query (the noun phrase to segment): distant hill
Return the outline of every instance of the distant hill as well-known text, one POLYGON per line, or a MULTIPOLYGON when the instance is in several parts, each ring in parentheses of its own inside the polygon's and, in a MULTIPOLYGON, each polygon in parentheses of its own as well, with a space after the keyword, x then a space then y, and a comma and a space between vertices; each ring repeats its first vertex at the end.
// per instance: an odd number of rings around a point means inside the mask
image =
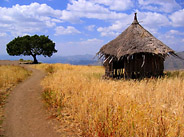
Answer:
POLYGON ((80 65, 91 65, 96 63, 97 61, 97 57, 96 59, 94 55, 90 55, 86 54, 87 55, 82 55, 66 56, 56 56, 49 58, 43 58, 39 59, 42 61, 40 62, 51 63, 61 63, 65 64, 80 65))
MULTIPOLYGON (((96 55, 92 55, 86 54, 87 55, 83 55, 65 56, 52 56, 51 58, 45 57, 47 58, 40 56, 38 57, 38 61, 45 63, 61 63, 65 64, 80 65, 102 65, 102 62, 97 59, 98 58, 94 56, 96 55)), ((184 60, 182 60, 172 56, 168 56, 170 57, 167 57, 165 63, 164 62, 165 70, 175 70, 184 69, 184 60)), ((28 59, 32 60, 32 57, 20 56, 16 56, 0 55, 0 60, 18 60, 22 58, 26 60, 28 59)), ((184 58, 184 52, 180 52, 178 53, 177 53, 180 57, 184 58)))
MULTIPOLYGON (((184 60, 182 60, 178 58, 172 56, 168 56, 170 57, 167 57, 164 64, 165 68, 165 70, 175 70, 184 69, 184 60)), ((184 59, 184 52, 178 52, 177 55, 178 55, 184 59)))
MULTIPOLYGON (((53 56, 49 58, 49 57, 38 56, 37 58, 39 62, 46 63, 61 63, 65 64, 80 65, 99 65, 99 63, 97 57, 94 56, 96 55, 92 55, 86 54, 87 55, 82 55, 66 56, 53 56)), ((14 56, 4 55, 0 55, 0 60, 17 60, 21 59, 28 60, 33 60, 31 56, 14 56)))

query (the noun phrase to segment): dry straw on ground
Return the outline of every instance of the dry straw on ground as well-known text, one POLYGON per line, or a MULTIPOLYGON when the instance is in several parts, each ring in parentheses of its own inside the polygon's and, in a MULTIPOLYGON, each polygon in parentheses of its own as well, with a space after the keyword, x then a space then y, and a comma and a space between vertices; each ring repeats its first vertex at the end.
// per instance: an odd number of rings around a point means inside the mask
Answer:
POLYGON ((52 65, 43 64, 36 67, 46 70, 49 73, 42 83, 44 87, 44 96, 47 103, 50 106, 54 109, 58 119, 62 121, 61 125, 65 126, 66 129, 80 132, 80 135, 85 136, 137 136, 143 137, 148 136, 154 137, 163 136, 169 137, 178 136, 184 136, 184 83, 184 71, 169 73, 165 78, 151 79, 145 79, 140 81, 132 80, 106 80, 100 79, 104 71, 103 67, 87 66, 77 66, 56 64, 52 65), (71 125, 68 127, 65 125, 71 125))

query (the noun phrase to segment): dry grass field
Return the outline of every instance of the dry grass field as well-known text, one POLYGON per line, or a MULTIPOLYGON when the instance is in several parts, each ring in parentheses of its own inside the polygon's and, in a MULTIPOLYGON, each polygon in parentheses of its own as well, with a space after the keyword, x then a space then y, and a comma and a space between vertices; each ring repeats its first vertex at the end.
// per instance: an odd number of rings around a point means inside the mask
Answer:
POLYGON ((1 126, 3 118, 3 107, 5 103, 5 100, 12 88, 13 87, 17 84, 22 81, 28 76, 30 75, 30 72, 29 72, 23 68, 18 66, 14 66, 6 65, 7 66, 0 65, 0 128, 1 130, 1 126))
POLYGON ((42 64, 35 67, 46 71, 49 73, 42 82, 44 89, 43 95, 48 106, 53 109, 57 118, 61 121, 61 125, 67 130, 78 132, 82 136, 95 136, 106 137, 111 136, 115 137, 122 136, 149 137, 165 137, 184 136, 184 71, 167 72, 167 75, 163 78, 156 78, 139 80, 104 80, 100 77, 104 74, 104 68, 95 66, 77 66, 57 64, 42 64))

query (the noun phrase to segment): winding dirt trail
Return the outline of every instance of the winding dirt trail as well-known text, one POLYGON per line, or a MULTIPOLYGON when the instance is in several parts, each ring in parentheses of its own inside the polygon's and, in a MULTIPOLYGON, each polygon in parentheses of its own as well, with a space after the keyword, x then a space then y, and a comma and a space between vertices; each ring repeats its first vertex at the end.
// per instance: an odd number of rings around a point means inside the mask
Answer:
MULTIPOLYGON (((54 129, 55 125, 53 125, 53 121, 47 118, 49 117, 43 104, 44 104, 42 98, 41 93, 42 89, 40 85, 40 81, 42 80, 45 75, 44 73, 38 70, 31 68, 26 65, 24 65, 25 68, 32 71, 32 74, 28 79, 21 83, 16 87, 14 89, 9 96, 7 102, 8 102, 5 106, 5 119, 3 125, 5 132, 5 136, 8 137, 59 137, 61 133, 56 132, 56 129, 54 129)), ((2 61, 0 64, 3 64, 2 61)), ((61 135, 64 136, 68 136, 66 135, 61 135)), ((6 64, 10 64, 12 63, 8 63, 6 64)))

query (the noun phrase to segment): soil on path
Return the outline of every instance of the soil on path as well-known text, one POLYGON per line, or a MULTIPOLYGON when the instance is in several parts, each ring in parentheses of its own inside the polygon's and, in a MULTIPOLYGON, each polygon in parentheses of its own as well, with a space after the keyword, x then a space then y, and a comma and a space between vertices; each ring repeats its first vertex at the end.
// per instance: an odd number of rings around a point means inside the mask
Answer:
MULTIPOLYGON (((32 71, 32 75, 26 80, 13 89, 7 100, 7 104, 5 106, 5 119, 3 123, 3 127, 5 131, 5 136, 8 137, 59 137, 61 133, 56 132, 55 125, 52 120, 48 119, 48 115, 46 112, 42 98, 41 93, 42 89, 40 85, 40 81, 42 80, 45 75, 44 73, 38 70, 28 67, 28 65, 22 65, 27 69, 32 71)), ((7 61, 0 61, 0 65, 5 65, 3 64, 9 65, 9 64, 13 65, 17 65, 18 63, 17 62, 7 61)), ((63 134, 62 136, 68 136, 63 134)))

